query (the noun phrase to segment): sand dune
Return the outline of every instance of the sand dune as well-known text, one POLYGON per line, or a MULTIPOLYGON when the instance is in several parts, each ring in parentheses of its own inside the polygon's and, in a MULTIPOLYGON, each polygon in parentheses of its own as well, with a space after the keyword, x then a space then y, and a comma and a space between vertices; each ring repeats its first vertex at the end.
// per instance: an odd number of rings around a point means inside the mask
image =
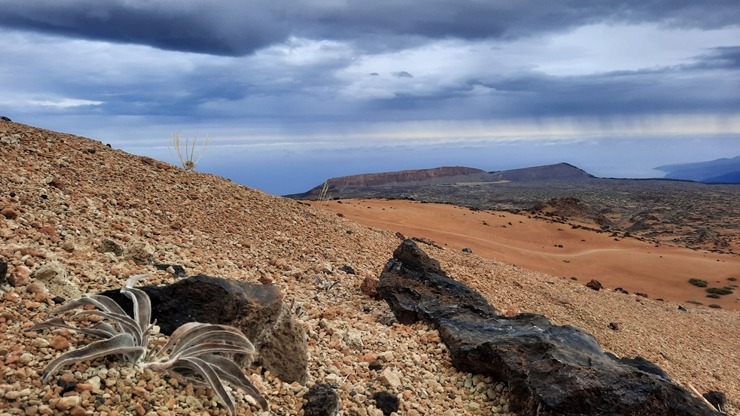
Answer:
POLYGON ((336 212, 365 225, 400 232, 408 237, 413 236, 425 238, 454 250, 469 248, 476 254, 484 258, 566 278, 575 278, 584 284, 594 278, 608 288, 622 287, 628 291, 647 294, 650 298, 682 303, 690 300, 700 302, 705 305, 714 304, 730 310, 740 310, 740 296, 739 292, 716 299, 707 298, 705 290, 689 284, 688 279, 695 278, 706 280, 710 287, 722 287, 739 283, 728 278, 740 278, 740 256, 714 253, 664 245, 659 246, 631 238, 616 238, 607 233, 599 233, 507 212, 477 211, 451 205, 422 203, 403 200, 341 200, 313 204, 336 212))

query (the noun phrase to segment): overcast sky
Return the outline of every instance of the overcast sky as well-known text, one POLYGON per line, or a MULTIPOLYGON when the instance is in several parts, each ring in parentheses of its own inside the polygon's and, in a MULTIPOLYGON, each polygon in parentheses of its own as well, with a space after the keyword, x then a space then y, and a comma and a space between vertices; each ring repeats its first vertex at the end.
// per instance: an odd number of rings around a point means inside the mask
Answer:
POLYGON ((495 170, 566 161, 599 176, 645 177, 660 174, 654 166, 740 155, 740 4, 737 0, 697 1, 682 0, 648 1, 349 0, 188 0, 0 0, 0 114, 19 122, 94 138, 127 151, 173 162, 177 159, 168 147, 173 131, 185 138, 212 138, 198 169, 223 175, 246 185, 277 194, 305 191, 330 177, 366 172, 459 165, 495 170))

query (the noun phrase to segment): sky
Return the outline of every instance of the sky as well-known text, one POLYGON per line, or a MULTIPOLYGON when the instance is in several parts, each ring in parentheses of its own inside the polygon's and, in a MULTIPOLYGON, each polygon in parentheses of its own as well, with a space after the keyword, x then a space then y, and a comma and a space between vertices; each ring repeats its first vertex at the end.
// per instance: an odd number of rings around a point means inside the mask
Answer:
POLYGON ((92 138, 126 151, 180 164, 171 143, 173 133, 196 144, 197 170, 224 176, 244 185, 278 195, 303 192, 334 176, 445 166, 467 166, 493 171, 566 161, 601 177, 660 177, 656 166, 740 156, 740 4, 735 0, 688 1, 600 0, 505 1, 493 0, 221 0, 41 0, 31 1, 0 0, 0 114, 22 123, 92 138))

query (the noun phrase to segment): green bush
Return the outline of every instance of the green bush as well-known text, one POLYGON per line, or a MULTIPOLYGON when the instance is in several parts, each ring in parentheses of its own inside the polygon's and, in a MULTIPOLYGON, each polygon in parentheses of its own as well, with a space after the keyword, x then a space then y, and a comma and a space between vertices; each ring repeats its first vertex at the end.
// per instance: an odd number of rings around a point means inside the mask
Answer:
POLYGON ((700 279, 696 278, 690 278, 688 282, 693 285, 698 287, 702 287, 703 288, 708 286, 708 282, 705 280, 700 279))

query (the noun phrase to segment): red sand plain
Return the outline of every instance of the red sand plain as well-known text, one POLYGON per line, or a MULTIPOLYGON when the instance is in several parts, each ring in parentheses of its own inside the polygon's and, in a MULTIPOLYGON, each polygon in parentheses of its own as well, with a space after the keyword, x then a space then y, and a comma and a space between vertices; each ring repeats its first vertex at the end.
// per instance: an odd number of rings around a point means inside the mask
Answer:
POLYGON ((717 299, 707 298, 705 290, 687 283, 690 278, 699 278, 707 281, 710 287, 721 287, 740 284, 740 256, 699 251, 680 247, 654 244, 631 238, 614 238, 610 234, 573 228, 569 225, 531 218, 525 215, 494 211, 476 211, 451 205, 425 203, 403 200, 347 200, 312 203, 335 212, 366 226, 399 232, 408 237, 421 237, 453 250, 471 249, 473 254, 488 259, 568 279, 575 277, 582 285, 596 278, 606 289, 623 288, 632 293, 642 292, 652 299, 661 299, 681 304, 692 299, 705 305, 716 304, 727 310, 740 310, 740 290, 717 299), (734 282, 727 278, 738 278, 734 282))

